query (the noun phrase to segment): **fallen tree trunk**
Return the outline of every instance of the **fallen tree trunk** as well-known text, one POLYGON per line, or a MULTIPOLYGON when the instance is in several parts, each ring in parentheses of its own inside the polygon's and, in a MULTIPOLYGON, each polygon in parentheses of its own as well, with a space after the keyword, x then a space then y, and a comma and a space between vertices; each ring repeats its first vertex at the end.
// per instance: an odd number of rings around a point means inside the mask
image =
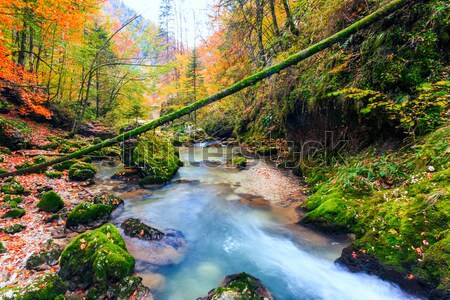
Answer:
POLYGON ((148 131, 156 128, 170 121, 177 119, 207 105, 222 99, 254 84, 304 60, 321 51, 349 37, 358 31, 367 27, 394 12, 409 3, 413 2, 413 0, 394 0, 382 7, 376 11, 335 34, 293 55, 279 63, 254 74, 211 96, 202 99, 169 114, 141 126, 100 143, 80 150, 59 158, 37 165, 27 168, 7 173, 0 174, 0 178, 25 174, 35 172, 46 167, 71 159, 80 157, 94 151, 119 143, 148 131))

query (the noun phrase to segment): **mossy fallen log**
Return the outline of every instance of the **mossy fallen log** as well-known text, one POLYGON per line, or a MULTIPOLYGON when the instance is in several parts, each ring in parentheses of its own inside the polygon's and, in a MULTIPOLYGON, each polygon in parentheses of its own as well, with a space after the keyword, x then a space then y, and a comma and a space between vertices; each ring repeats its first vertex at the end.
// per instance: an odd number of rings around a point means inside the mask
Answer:
POLYGON ((44 163, 8 173, 0 174, 0 178, 32 173, 47 167, 70 159, 77 158, 97 150, 119 143, 148 131, 156 128, 164 124, 179 118, 207 105, 222 99, 235 93, 277 73, 310 57, 349 37, 359 31, 382 19, 406 5, 413 2, 415 0, 394 0, 372 13, 335 34, 297 53, 290 56, 283 61, 254 74, 210 96, 197 101, 180 109, 127 132, 121 134, 113 138, 106 140, 101 143, 84 148, 67 155, 44 163))

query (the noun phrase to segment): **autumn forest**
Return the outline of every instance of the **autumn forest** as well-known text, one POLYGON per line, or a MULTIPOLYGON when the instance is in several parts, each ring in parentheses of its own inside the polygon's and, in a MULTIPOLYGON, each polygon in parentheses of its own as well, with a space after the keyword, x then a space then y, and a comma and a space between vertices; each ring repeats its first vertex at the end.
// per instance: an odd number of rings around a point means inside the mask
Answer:
POLYGON ((153 299, 157 300, 272 299, 296 300, 319 299, 417 299, 444 300, 450 297, 450 3, 445 0, 163 0, 156 1, 100 0, 2 0, 0 4, 0 299, 153 299))

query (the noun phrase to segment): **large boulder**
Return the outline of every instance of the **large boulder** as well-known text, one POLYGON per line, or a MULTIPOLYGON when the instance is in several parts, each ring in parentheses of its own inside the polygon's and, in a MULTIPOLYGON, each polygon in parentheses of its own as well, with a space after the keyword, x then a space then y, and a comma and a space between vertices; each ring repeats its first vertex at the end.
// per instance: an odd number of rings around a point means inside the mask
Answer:
POLYGON ((226 276, 221 285, 217 288, 210 291, 207 296, 199 299, 200 300, 251 300, 273 300, 274 298, 266 287, 262 283, 260 280, 248 274, 243 272, 244 273, 235 274, 226 276))
POLYGON ((63 280, 69 281, 70 290, 86 289, 93 286, 98 290, 105 291, 113 285, 119 283, 132 273, 134 268, 135 262, 134 258, 128 253, 125 243, 116 227, 108 223, 95 230, 86 232, 75 237, 62 253, 60 259, 60 269, 59 274, 63 280))

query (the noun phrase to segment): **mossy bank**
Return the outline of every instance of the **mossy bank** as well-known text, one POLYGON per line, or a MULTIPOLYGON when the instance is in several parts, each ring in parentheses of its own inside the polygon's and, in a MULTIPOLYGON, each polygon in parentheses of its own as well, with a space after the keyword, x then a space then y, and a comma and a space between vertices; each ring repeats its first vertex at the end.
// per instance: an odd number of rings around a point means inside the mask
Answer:
MULTIPOLYGON (((391 267, 402 274, 404 278, 409 278, 403 287, 416 292, 434 290, 434 293, 450 292, 449 277, 450 256, 447 242, 450 236, 450 127, 446 126, 397 151, 393 151, 381 154, 377 149, 371 148, 343 162, 338 166, 328 167, 324 166, 309 169, 307 179, 312 188, 313 194, 302 204, 307 213, 301 223, 331 234, 336 233, 351 232, 356 235, 356 240, 352 245, 351 258, 357 259, 359 255, 371 256, 382 264, 391 267), (417 286, 408 286, 408 282, 417 286), (415 280, 424 279, 422 283, 415 280)), ((363 262, 359 270, 365 270, 363 262)), ((348 264, 348 260, 342 259, 340 261, 348 264)))

